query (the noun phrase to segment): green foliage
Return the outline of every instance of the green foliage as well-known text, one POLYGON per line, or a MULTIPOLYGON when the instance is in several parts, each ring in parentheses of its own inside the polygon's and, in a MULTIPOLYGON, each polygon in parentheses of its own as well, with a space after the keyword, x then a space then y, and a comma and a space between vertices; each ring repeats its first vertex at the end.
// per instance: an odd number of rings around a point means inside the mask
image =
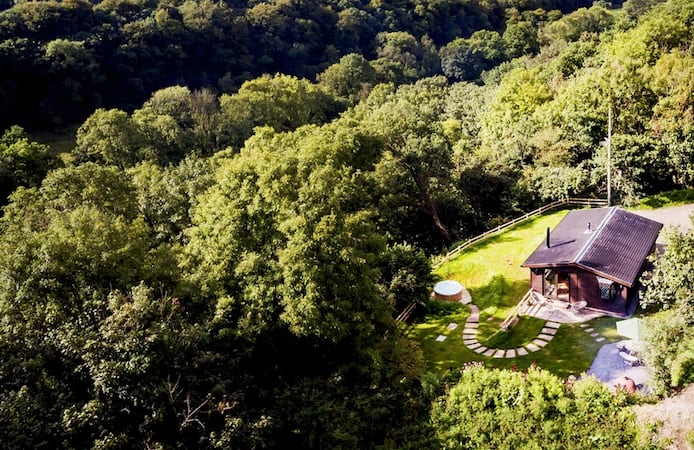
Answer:
POLYGON ((646 360, 653 369, 656 386, 660 393, 667 392, 670 388, 683 386, 691 382, 694 376, 694 365, 692 361, 692 347, 694 343, 694 333, 691 328, 694 323, 694 297, 691 292, 694 255, 694 233, 690 231, 685 233, 675 231, 669 234, 669 244, 664 253, 657 261, 651 277, 643 280, 646 289, 641 302, 646 306, 656 306, 666 310, 649 320, 648 325, 646 360))
POLYGON ((508 24, 502 36, 507 55, 511 58, 514 58, 526 55, 534 55, 539 51, 540 47, 537 30, 538 29, 529 22, 517 22, 508 24))
POLYGON ((204 193, 214 182, 214 165, 211 160, 198 157, 193 155, 187 157, 175 166, 160 167, 151 162, 143 162, 130 170, 137 193, 138 210, 147 222, 158 239, 169 242, 182 241, 184 231, 192 225, 192 210, 198 205, 198 197, 204 193))
POLYGON ((445 448, 564 448, 579 449, 623 447, 638 448, 634 418, 616 402, 617 398, 600 382, 589 378, 566 386, 560 379, 543 370, 530 368, 527 373, 503 371, 481 367, 468 367, 463 370, 460 381, 447 392, 432 408, 432 421, 441 446, 445 448), (594 427, 596 423, 600 424, 599 430, 594 427))
POLYGON ((362 55, 356 54, 349 54, 342 57, 340 61, 330 66, 317 77, 320 84, 328 88, 336 97, 344 99, 349 105, 353 105, 366 97, 371 87, 375 84, 376 76, 376 72, 372 66, 362 55))
POLYGON ((609 11, 600 6, 593 6, 590 8, 580 8, 556 21, 547 24, 542 30, 542 40, 549 42, 558 40, 571 41, 576 41, 584 34, 595 33, 599 33, 609 28, 614 22, 614 17, 609 11))
MULTIPOLYGON (((14 127, 0 139, 0 172, 10 200, 0 220, 0 435, 6 446, 21 448, 374 448, 434 448, 439 445, 498 447, 635 447, 631 419, 605 412, 625 402, 590 380, 567 389, 547 373, 481 372, 458 374, 462 363, 479 358, 445 329, 449 322, 464 323, 468 309, 427 301, 433 278, 426 255, 544 201, 576 194, 599 195, 604 187, 606 116, 610 104, 615 114, 613 142, 614 190, 626 201, 661 189, 692 186, 691 30, 694 14, 689 1, 672 0, 661 5, 629 4, 626 11, 639 21, 614 24, 614 14, 598 5, 569 14, 538 9, 562 6, 565 13, 588 4, 468 2, 258 3, 195 1, 173 2, 107 0, 96 5, 81 1, 20 3, 0 7, 0 120, 50 127, 86 119, 77 132, 76 167, 56 170, 48 151, 14 127), (413 300, 435 312, 410 332, 418 341, 406 339, 392 320, 393 312, 413 300), (436 421, 428 421, 429 401, 459 377, 471 386, 451 388, 456 401, 441 400, 436 421), (437 379, 421 375, 425 367, 455 370, 437 379), (474 79, 481 84, 450 84, 440 73, 451 79, 474 79), (459 390, 479 399, 468 409, 459 390), (431 335, 447 334, 451 339, 436 343, 431 335), (476 392, 478 377, 489 392, 476 392)), ((479 338, 497 346, 517 346, 534 333, 540 322, 524 320, 508 334, 492 334, 527 287, 527 275, 513 259, 528 254, 536 244, 537 230, 520 226, 514 235, 478 245, 478 260, 465 255, 440 269, 437 276, 462 280, 483 312, 479 338)), ((692 380, 691 298, 682 286, 692 286, 688 237, 677 237, 654 274, 646 301, 670 307, 655 326, 651 359, 663 386, 680 386, 692 380)), ((598 345, 577 327, 563 326, 543 352, 542 365, 563 376, 586 369, 598 345)), ((528 369, 536 355, 489 363, 528 369)))
MULTIPOLYGON (((444 74, 449 78, 456 81, 475 80, 485 71, 506 60, 505 42, 498 33, 493 31, 482 30, 476 32, 468 39, 457 38, 440 49, 441 66, 444 74)), ((519 51, 514 43, 514 52, 519 51)))
POLYGON ((332 117, 337 108, 334 99, 317 86, 304 79, 283 75, 273 77, 265 76, 245 82, 236 94, 222 96, 220 100, 222 113, 224 117, 223 133, 230 144, 239 149, 252 134, 255 127, 268 126, 279 132, 293 130, 303 125, 321 123, 332 117))
POLYGON ((382 257, 381 270, 382 283, 392 306, 397 311, 414 302, 421 306, 427 306, 430 290, 435 280, 432 272, 430 259, 423 252, 410 245, 404 244, 388 245, 382 257))
POLYGON ((21 186, 28 187, 37 186, 48 172, 50 170, 58 165, 56 159, 50 152, 47 146, 31 141, 21 127, 14 126, 4 132, 0 140, 0 187, 0 205, 5 203, 8 196, 17 188, 21 186))
POLYGON ((77 132, 77 144, 74 154, 76 163, 91 161, 116 166, 122 168, 131 167, 141 160, 140 149, 141 145, 139 131, 126 112, 114 109, 107 111, 103 109, 97 109, 81 126, 77 132))

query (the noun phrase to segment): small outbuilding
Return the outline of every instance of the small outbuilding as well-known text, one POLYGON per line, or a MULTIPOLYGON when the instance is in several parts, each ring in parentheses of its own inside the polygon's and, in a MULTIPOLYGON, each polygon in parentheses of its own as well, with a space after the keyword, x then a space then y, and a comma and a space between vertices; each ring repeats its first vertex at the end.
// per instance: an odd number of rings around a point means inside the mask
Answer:
POLYGON ((521 265, 530 269, 531 289, 551 300, 557 300, 574 304, 580 302, 588 307, 619 317, 627 316, 635 309, 638 302, 639 278, 646 268, 648 255, 654 251, 656 240, 663 224, 615 207, 570 211, 553 231, 548 230, 544 241, 521 265))

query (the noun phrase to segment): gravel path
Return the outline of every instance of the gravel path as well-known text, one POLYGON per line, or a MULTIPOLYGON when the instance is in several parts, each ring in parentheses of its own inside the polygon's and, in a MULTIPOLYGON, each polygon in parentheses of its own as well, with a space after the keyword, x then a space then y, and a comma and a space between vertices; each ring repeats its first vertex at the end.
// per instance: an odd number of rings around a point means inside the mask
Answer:
MULTIPOLYGON (((635 210, 629 211, 642 216, 663 223, 665 232, 670 228, 677 228, 681 231, 686 231, 692 228, 692 221, 690 217, 694 212, 694 204, 675 206, 649 210, 635 210)), ((661 244, 665 243, 665 233, 662 231, 658 238, 657 243, 661 244)))

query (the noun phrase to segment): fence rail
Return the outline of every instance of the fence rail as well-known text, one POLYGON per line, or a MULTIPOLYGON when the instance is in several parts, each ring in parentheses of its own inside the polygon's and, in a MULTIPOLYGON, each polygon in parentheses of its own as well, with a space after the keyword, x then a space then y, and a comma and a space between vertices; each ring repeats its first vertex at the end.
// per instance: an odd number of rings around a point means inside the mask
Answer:
POLYGON ((416 303, 412 302, 397 316, 395 320, 401 322, 406 322, 409 318, 416 308, 416 303))
MULTIPOLYGON (((565 205, 602 206, 606 206, 608 201, 601 199, 575 198, 567 198, 544 205, 537 209, 514 219, 502 225, 496 227, 470 239, 446 254, 443 258, 433 265, 435 269, 470 246, 506 229, 511 227, 526 220, 565 205)), ((412 302, 397 316, 395 320, 401 322, 406 322, 412 314, 416 308, 416 303, 412 302)), ((531 294, 531 290, 526 294, 503 323, 501 327, 510 325, 509 324, 517 314, 522 304, 525 303, 531 294)))
POLYGON ((576 205, 593 206, 607 206, 607 201, 603 199, 573 198, 558 200, 540 207, 535 210, 525 214, 510 221, 485 232, 468 240, 449 252, 433 265, 434 269, 438 267, 472 245, 519 223, 553 209, 572 204, 576 205))
POLYGON ((507 331, 512 327, 516 320, 516 318, 520 318, 520 310, 531 297, 533 292, 532 289, 527 291, 527 292, 524 296, 513 309, 503 322, 501 323, 500 328, 505 331, 507 331))

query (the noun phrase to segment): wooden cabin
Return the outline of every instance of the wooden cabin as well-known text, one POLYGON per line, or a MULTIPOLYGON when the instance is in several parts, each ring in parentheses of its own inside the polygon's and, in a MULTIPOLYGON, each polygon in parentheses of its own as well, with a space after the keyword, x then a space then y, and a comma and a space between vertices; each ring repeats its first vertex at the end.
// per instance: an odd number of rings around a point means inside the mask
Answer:
POLYGON ((521 265, 530 269, 531 288, 549 300, 564 301, 567 305, 585 301, 586 306, 614 316, 628 316, 633 312, 639 301, 639 278, 646 268, 648 255, 654 251, 656 240, 663 224, 615 207, 570 211, 553 231, 548 231, 545 240, 521 265))

